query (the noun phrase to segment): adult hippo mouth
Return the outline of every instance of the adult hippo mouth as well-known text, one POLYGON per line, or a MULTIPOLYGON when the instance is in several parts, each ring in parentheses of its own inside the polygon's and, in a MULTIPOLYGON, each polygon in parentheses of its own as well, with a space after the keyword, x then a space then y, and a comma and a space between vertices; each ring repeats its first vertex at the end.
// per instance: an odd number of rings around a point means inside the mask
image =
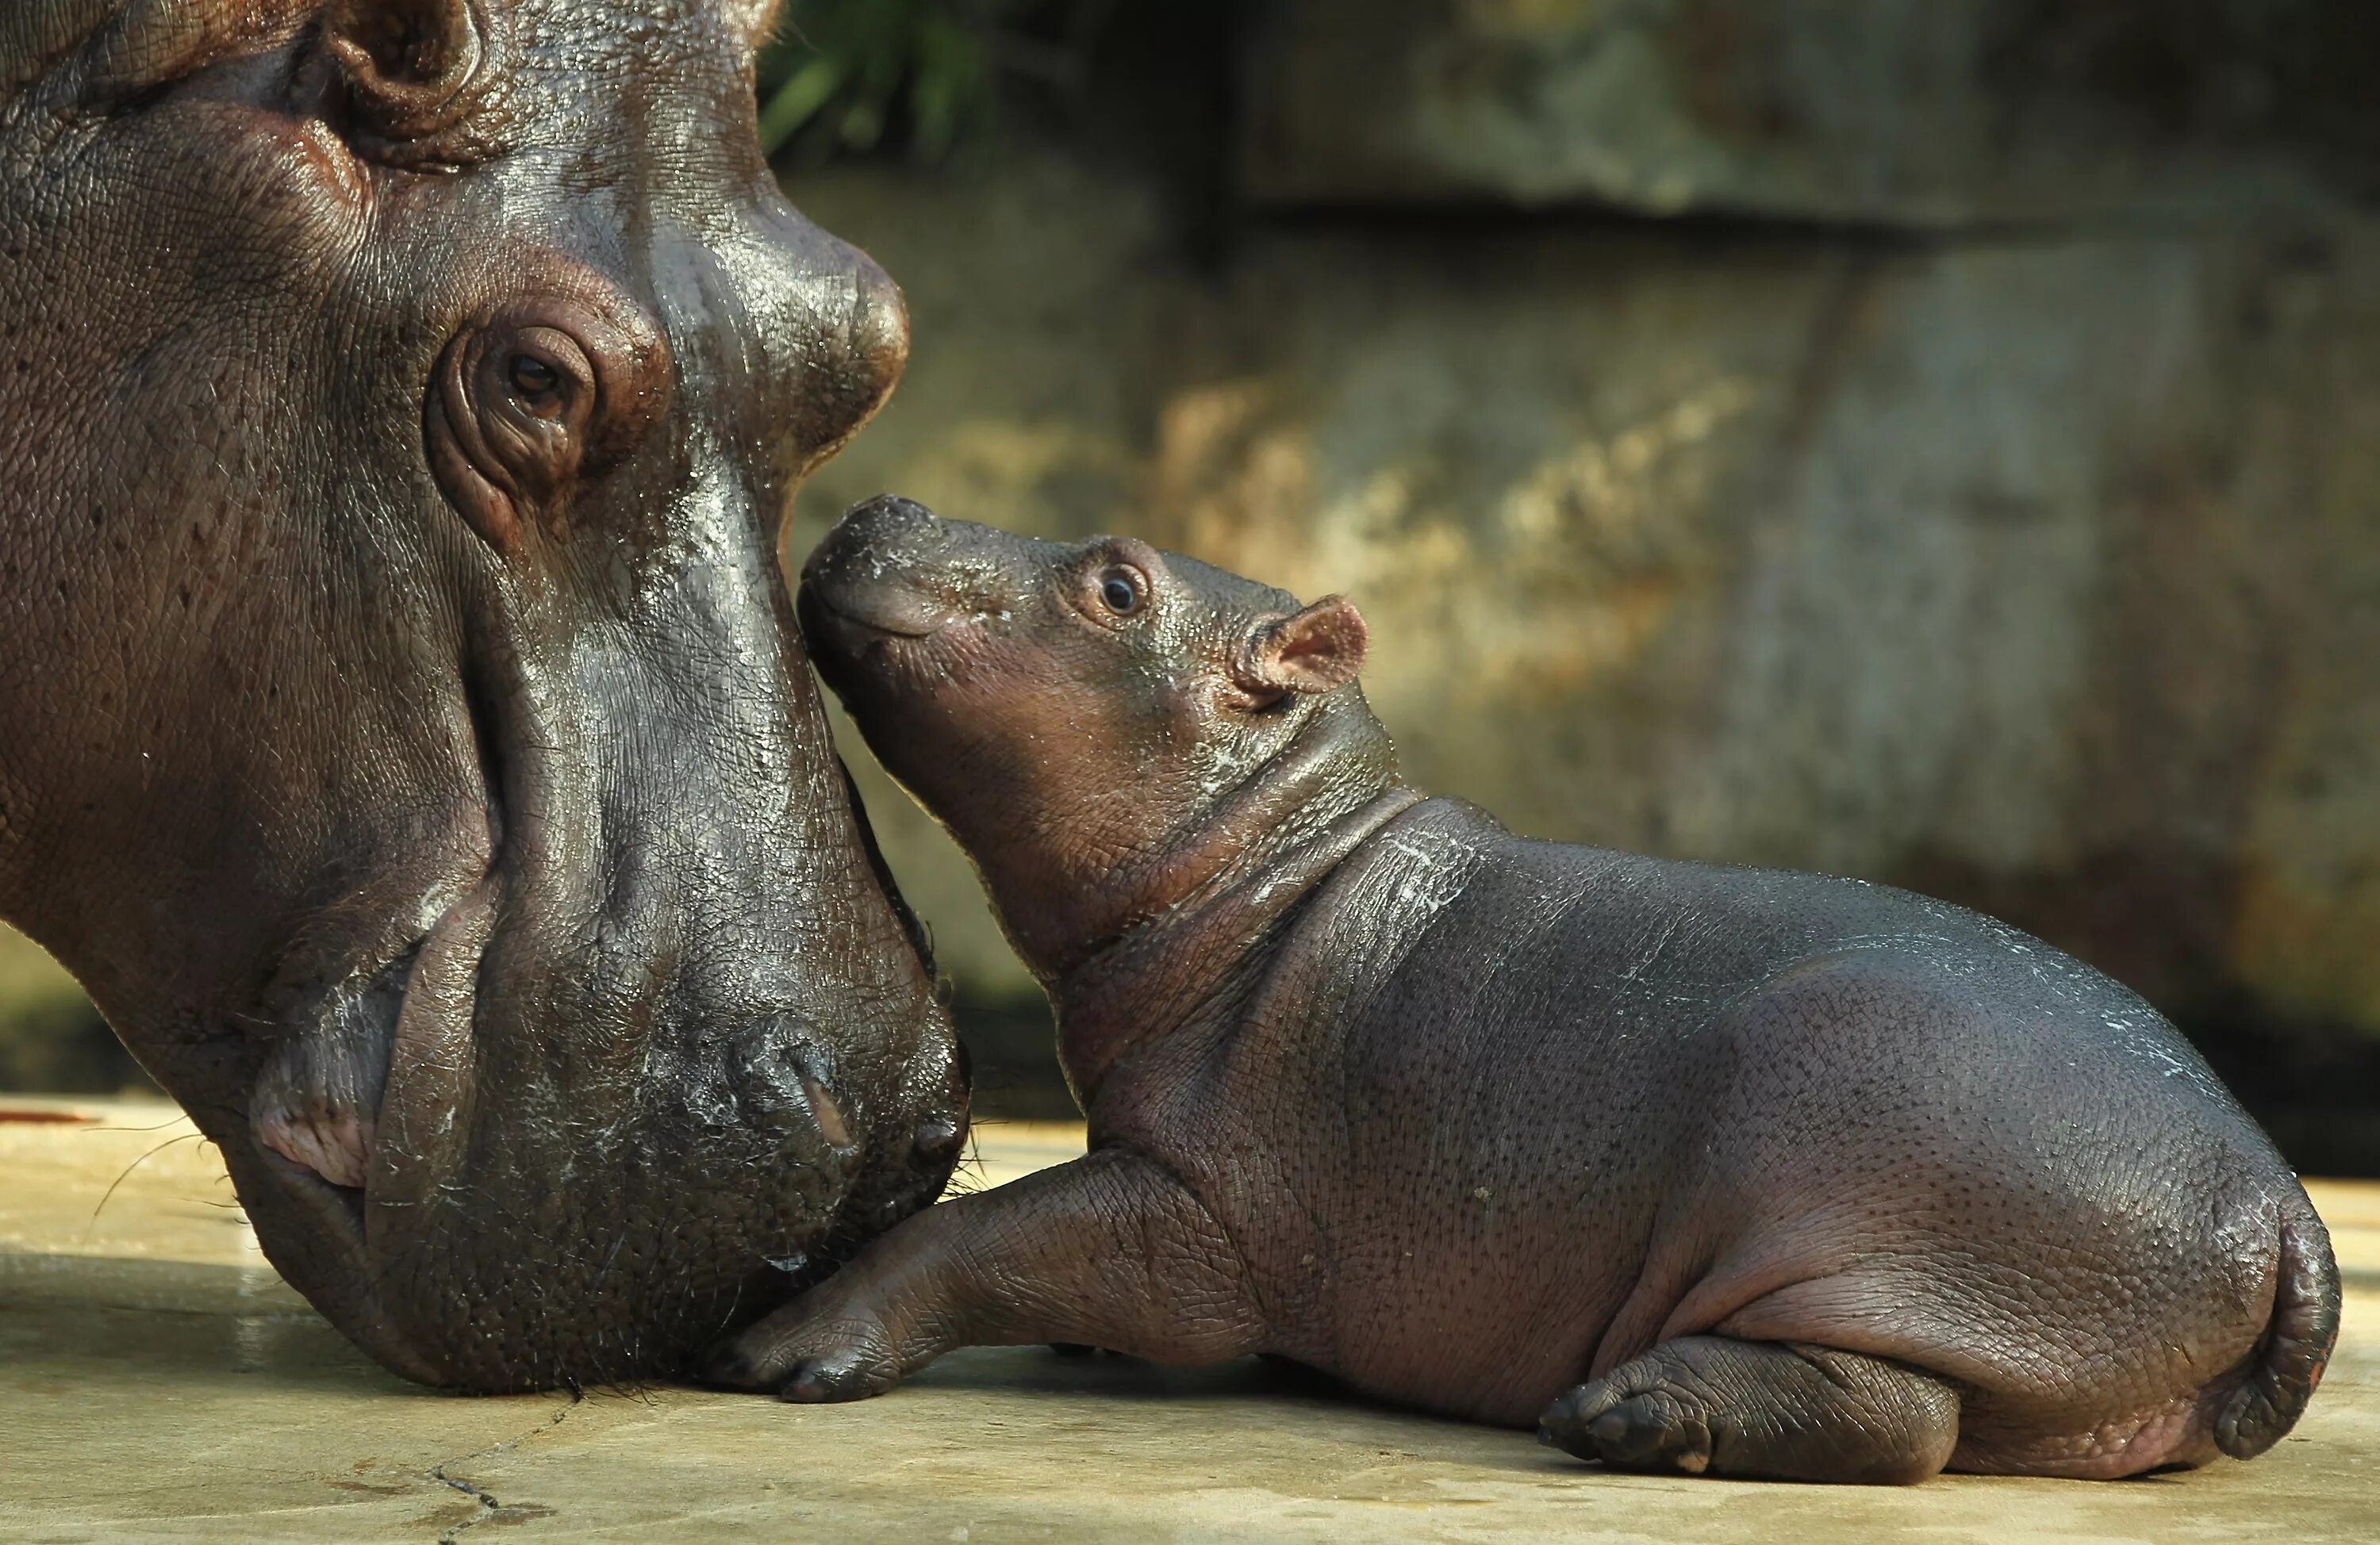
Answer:
MULTIPOLYGON (((658 1296, 623 1272, 608 1295, 604 1278, 632 1250, 631 1262, 687 1261, 686 1232, 710 1221, 660 1196, 608 1190, 607 1161, 669 1164, 663 1132, 613 1129, 617 1141, 564 1159, 588 1167, 587 1185, 624 1214, 610 1221, 601 1268, 570 1298, 569 1260, 557 1262, 472 1225, 498 1177, 471 1163, 457 1118, 471 1113, 474 989, 497 922, 501 878, 495 872, 448 907, 426 936, 382 967, 343 982, 304 1027, 273 1039, 252 1091, 249 1153, 225 1147, 248 1209, 313 1236, 300 1267, 314 1300, 382 1363, 421 1382, 485 1389, 674 1372, 673 1356, 819 1273, 842 1254, 931 1198, 947 1174, 964 1128, 964 1091, 943 1071, 941 1088, 896 1093, 894 1151, 864 1153, 854 1126, 864 1113, 834 1090, 834 1054, 797 1014, 765 1020, 747 1031, 696 1100, 682 1073, 658 1092, 668 1127, 710 1167, 741 1147, 747 1190, 798 1175, 791 1207, 722 1244, 750 1263, 744 1281, 729 1270, 704 1295, 691 1280, 658 1296), (507 1261, 546 1273, 538 1292, 571 1313, 517 1323, 495 1360, 455 1354, 445 1330, 455 1316, 480 1322, 509 1297, 507 1261), (436 1253, 492 1266, 429 1298, 404 1290, 406 1264, 423 1256, 431 1228, 448 1236, 436 1253), (609 1316, 624 1322, 619 1346, 603 1346, 599 1323, 609 1316), (532 1346, 549 1368, 524 1377, 516 1361, 532 1346), (488 1236, 492 1254, 455 1248, 468 1235, 488 1236), (570 1321, 594 1318, 598 1334, 582 1344, 570 1321), (898 1117, 923 1093, 926 1108, 904 1129, 898 1117), (865 1186, 871 1164, 891 1185, 865 1186), (735 1128, 759 1137, 722 1145, 735 1128)), ((565 1230, 583 1235, 580 1266, 606 1236, 592 1218, 566 1213, 565 1230)), ((550 1140, 515 1175, 530 1185, 555 1156, 550 1140)), ((934 1058, 919 1057, 930 1083, 934 1058)))
POLYGON ((390 1368, 427 1382, 489 1391, 662 1375, 938 1192, 964 1140, 966 1092, 929 969, 837 764, 774 550, 792 494, 890 393, 906 354, 905 313, 887 276, 786 206, 756 145, 750 64, 772 7, 751 0, 52 0, 0 25, 0 326, 16 357, 0 393, 0 909, 77 973, 130 1047, 220 1148, 266 1256, 339 1327, 390 1368))

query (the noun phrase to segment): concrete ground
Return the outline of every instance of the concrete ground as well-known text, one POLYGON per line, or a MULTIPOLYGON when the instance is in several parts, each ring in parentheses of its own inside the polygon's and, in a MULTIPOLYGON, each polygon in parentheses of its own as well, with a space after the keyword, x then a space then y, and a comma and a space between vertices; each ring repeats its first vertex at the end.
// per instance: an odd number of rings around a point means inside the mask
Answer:
MULTIPOLYGON (((169 1105, 0 1101, 0 1540, 723 1539, 808 1540, 1778 1540, 2370 1541, 2380 1539, 2380 1185, 2317 1185, 2350 1276, 2345 1339, 2329 1380, 2300 1430, 2264 1460, 2118 1484, 1947 1478, 1906 1491, 1608 1476, 1536 1445, 1529 1436, 1412 1416, 1329 1396, 1246 1364, 1193 1373, 1023 1349, 961 1352, 888 1398, 811 1410, 682 1387, 485 1400, 436 1395, 384 1375, 346 1345, 264 1263, 211 1153, 169 1105)), ((1078 1127, 988 1127, 981 1136, 983 1178, 993 1183, 1080 1151, 1078 1127)))

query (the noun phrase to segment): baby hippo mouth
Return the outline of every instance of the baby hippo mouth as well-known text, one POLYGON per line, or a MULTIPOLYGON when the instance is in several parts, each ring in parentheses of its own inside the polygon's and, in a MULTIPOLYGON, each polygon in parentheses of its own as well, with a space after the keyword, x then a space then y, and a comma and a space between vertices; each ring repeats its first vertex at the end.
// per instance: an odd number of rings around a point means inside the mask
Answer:
POLYGON ((1015 597, 1014 579, 1000 561, 949 549, 952 526, 909 501, 886 495, 854 506, 804 564, 796 609, 805 634, 814 645, 851 653, 932 638, 959 624, 1005 622, 1015 597))
POLYGON ((359 1191, 365 1188, 398 1023, 419 946, 373 975, 343 985, 322 1008, 315 1023, 282 1040, 270 1055, 253 1092, 250 1115, 256 1136, 264 1147, 334 1186, 359 1191))
POLYGON ((805 624, 823 623, 852 633, 913 639, 930 637, 956 620, 953 610, 919 591, 905 585, 881 585, 863 590, 847 585, 820 584, 813 577, 803 588, 802 598, 808 602, 805 624))

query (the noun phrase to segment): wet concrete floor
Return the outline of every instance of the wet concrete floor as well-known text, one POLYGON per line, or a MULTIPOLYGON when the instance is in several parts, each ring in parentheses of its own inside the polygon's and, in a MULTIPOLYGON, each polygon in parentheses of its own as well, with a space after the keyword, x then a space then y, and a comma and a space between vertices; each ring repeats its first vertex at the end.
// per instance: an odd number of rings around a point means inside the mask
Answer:
MULTIPOLYGON (((2345 1341, 2329 1380, 2300 1430, 2264 1460, 2111 1485, 1949 1477, 1903 1491, 1605 1476, 1510 1433, 1383 1410, 1299 1386, 1250 1363, 1193 1373, 1023 1349, 960 1352, 891 1396, 858 1406, 808 1409, 684 1387, 498 1399, 440 1396, 383 1374, 345 1344, 264 1264, 212 1154, 169 1105, 0 1100, 0 1540, 782 1539, 854 1541, 1560 1540, 2289 1541, 2380 1541, 2380 1184, 2317 1185, 2350 1277, 2345 1341)), ((990 1125, 981 1132, 981 1180, 992 1184, 1080 1151, 1079 1128, 990 1125)))

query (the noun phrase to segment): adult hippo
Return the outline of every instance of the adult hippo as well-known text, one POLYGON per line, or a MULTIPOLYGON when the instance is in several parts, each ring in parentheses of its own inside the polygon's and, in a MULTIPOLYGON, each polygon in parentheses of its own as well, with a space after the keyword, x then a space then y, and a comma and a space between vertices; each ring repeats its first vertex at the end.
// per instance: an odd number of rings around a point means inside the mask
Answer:
POLYGON ((772 7, 753 0, 6 0, 0 25, 0 913, 55 953, 223 1153, 268 1257, 334 1322, 386 1366, 421 1381, 488 1391, 652 1375, 940 1189, 965 1124, 953 1039, 837 765, 781 586, 773 537, 792 492, 886 397, 905 358, 905 316, 889 280, 783 203, 756 143, 750 62, 772 7))

